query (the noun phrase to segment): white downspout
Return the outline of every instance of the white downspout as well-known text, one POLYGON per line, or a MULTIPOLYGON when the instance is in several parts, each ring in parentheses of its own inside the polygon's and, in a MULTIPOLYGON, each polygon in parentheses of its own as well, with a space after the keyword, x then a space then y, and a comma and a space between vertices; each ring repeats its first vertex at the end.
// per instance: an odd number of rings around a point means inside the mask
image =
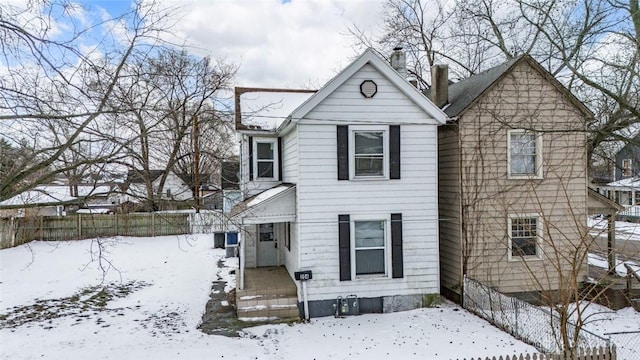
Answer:
POLYGON ((240 239, 239 243, 240 249, 239 273, 239 287, 237 287, 241 290, 244 290, 244 286, 245 264, 245 242, 244 229, 245 228, 241 227, 241 231, 239 231, 238 235, 240 239))
POLYGON ((308 321, 309 321, 310 318, 309 313, 308 299, 307 288, 307 281, 300 281, 302 282, 303 300, 304 306, 304 310, 305 320, 308 321))

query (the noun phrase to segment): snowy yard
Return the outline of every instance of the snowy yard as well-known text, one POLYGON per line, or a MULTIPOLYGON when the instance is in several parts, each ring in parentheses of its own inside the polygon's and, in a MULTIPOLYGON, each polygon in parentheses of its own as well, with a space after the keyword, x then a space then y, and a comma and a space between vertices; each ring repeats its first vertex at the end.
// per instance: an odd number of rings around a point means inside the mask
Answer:
MULTIPOLYGON (((640 241, 640 223, 635 223, 623 221, 616 221, 615 224, 616 232, 616 236, 618 239, 632 241, 640 241)), ((587 226, 591 229, 590 232, 592 236, 606 235, 608 223, 606 218, 602 217, 594 217, 590 216, 587 222, 587 226)))
POLYGON ((384 359, 392 358, 450 359, 511 354, 535 350, 449 302, 440 307, 392 314, 376 314, 337 319, 331 317, 312 320, 310 324, 266 325, 245 329, 243 338, 206 335, 197 329, 210 294, 212 281, 219 279, 234 281, 229 272, 236 263, 236 259, 226 260, 219 269, 218 263, 224 256, 224 250, 213 249, 213 240, 210 235, 194 235, 151 238, 120 238, 104 240, 103 261, 98 263, 96 241, 89 240, 66 242, 33 242, 28 245, 0 251, 0 359, 198 359, 202 358, 249 359, 384 359))

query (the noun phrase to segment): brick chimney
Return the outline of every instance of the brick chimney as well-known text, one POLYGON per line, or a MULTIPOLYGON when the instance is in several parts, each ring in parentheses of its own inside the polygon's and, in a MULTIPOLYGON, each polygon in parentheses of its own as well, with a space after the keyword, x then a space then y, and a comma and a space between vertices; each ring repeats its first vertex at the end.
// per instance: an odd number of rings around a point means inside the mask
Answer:
POLYGON ((431 68, 431 86, 430 91, 431 99, 434 104, 440 108, 441 108, 449 103, 448 94, 448 65, 433 65, 431 68))
POLYGON ((402 77, 406 79, 407 75, 406 62, 406 56, 403 50, 403 46, 398 45, 393 49, 394 51, 391 56, 391 60, 390 61, 391 65, 402 77))

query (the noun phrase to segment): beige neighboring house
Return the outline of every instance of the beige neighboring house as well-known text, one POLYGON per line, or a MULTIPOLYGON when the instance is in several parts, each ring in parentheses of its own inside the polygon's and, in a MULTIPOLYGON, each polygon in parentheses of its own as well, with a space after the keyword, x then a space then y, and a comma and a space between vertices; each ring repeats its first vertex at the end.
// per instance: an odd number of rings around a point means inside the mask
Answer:
POLYGON ((449 86, 446 67, 436 66, 433 71, 431 98, 451 118, 447 125, 439 127, 438 139, 439 155, 439 194, 441 291, 443 295, 460 301, 464 274, 508 294, 536 301, 560 288, 570 289, 572 277, 582 281, 586 276, 586 252, 588 201, 587 164, 585 126, 592 113, 551 75, 529 56, 525 55, 449 86))

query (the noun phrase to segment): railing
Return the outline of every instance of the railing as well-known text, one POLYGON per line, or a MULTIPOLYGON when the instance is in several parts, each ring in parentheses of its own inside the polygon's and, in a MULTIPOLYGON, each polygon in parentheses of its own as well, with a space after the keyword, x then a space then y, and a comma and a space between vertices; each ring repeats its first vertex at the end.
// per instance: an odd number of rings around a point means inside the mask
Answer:
POLYGON ((206 212, 194 213, 189 214, 190 233, 205 233, 228 232, 238 232, 238 226, 230 220, 229 214, 224 213, 221 211, 210 211, 206 212))

